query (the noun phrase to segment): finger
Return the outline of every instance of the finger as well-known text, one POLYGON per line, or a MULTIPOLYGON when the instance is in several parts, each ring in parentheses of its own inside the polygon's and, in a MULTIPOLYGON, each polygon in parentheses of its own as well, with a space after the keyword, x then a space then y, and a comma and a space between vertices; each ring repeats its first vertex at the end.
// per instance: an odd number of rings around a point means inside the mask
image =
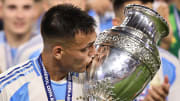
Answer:
POLYGON ((152 89, 150 89, 149 92, 150 97, 154 100, 151 101, 163 101, 164 98, 159 95, 157 91, 156 93, 156 90, 152 89))
POLYGON ((169 93, 166 93, 163 89, 162 85, 160 86, 152 86, 152 90, 156 93, 158 94, 156 95, 160 95, 157 97, 162 97, 160 98, 165 99, 168 94, 169 93))
POLYGON ((148 90, 148 95, 146 95, 143 101, 153 101, 153 99, 150 95, 148 90))
POLYGON ((169 82, 168 76, 166 75, 164 79, 164 83, 168 84, 169 82))
POLYGON ((166 94, 167 93, 168 95, 170 87, 168 76, 166 75, 164 79, 164 84, 163 82, 162 87, 166 94))
POLYGON ((164 92, 164 93, 168 95, 169 94, 170 84, 169 83, 167 84, 163 83, 165 84, 162 84, 162 89, 164 92))

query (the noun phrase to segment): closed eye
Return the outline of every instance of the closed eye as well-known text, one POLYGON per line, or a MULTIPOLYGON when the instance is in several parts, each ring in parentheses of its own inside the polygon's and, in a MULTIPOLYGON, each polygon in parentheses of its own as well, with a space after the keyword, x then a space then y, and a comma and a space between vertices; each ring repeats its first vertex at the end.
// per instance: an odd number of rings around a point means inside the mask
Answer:
POLYGON ((83 52, 86 52, 88 50, 88 46, 87 48, 84 48, 79 51, 83 52))
POLYGON ((86 47, 80 50, 82 52, 86 52, 88 50, 90 50, 88 49, 94 46, 94 40, 93 42, 89 43, 86 47))

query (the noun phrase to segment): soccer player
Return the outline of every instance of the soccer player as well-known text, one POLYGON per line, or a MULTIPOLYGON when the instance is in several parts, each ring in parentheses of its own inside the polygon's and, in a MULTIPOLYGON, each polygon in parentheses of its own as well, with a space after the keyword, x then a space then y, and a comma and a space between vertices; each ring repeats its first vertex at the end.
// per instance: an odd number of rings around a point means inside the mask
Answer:
POLYGON ((2 0, 2 9, 1 11, 4 24, 4 30, 0 32, 0 69, 2 72, 8 69, 8 68, 21 62, 23 62, 29 59, 39 55, 43 46, 42 43, 43 43, 41 38, 40 34, 38 35, 32 32, 34 21, 35 23, 34 18, 36 10, 34 7, 35 7, 36 0, 2 0))
POLYGON ((95 25, 95 21, 85 12, 73 6, 69 5, 62 5, 51 8, 44 16, 41 27, 42 25, 41 31, 44 43, 44 49, 41 55, 37 58, 30 60, 25 63, 11 68, 6 72, 2 73, 0 77, 1 78, 0 83, 0 100, 3 101, 49 101, 63 100, 70 101, 66 99, 71 99, 71 101, 76 101, 81 98, 83 94, 81 86, 81 81, 78 81, 77 76, 73 76, 71 72, 84 72, 87 66, 91 61, 95 53, 95 49, 93 44, 96 38, 96 34, 94 29, 95 25), (51 99, 57 99, 55 100, 49 100, 51 99))

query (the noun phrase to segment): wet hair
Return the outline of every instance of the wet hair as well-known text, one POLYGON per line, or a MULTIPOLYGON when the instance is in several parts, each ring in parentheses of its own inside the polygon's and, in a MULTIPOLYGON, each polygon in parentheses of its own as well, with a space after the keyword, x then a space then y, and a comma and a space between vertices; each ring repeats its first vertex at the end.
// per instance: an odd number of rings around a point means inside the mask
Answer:
POLYGON ((145 3, 152 2, 153 4, 154 0, 113 0, 113 6, 115 13, 119 10, 119 9, 125 2, 132 1, 140 1, 145 4, 145 3))
POLYGON ((92 32, 94 32, 95 22, 93 18, 87 14, 87 12, 81 10, 81 9, 74 6, 70 4, 64 4, 62 5, 58 5, 51 8, 47 11, 43 17, 41 25, 41 32, 44 42, 48 41, 46 40, 64 39, 68 40, 66 39, 74 38, 76 34, 80 32, 83 34, 88 34, 92 32))

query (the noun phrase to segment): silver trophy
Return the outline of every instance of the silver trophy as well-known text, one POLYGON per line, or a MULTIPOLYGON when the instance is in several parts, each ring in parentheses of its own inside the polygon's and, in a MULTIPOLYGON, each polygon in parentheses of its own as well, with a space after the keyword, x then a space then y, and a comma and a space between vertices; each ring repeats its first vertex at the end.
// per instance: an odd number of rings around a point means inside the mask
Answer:
POLYGON ((158 13, 151 9, 144 6, 138 5, 132 5, 126 6, 125 11, 125 18, 124 22, 120 26, 116 26, 112 28, 101 33, 97 38, 95 43, 97 50, 98 55, 95 57, 91 67, 87 69, 86 77, 86 81, 84 87, 84 93, 88 101, 129 101, 133 100, 136 96, 140 94, 141 92, 152 79, 160 67, 161 62, 160 59, 157 47, 156 45, 161 38, 167 36, 169 32, 168 25, 167 23, 158 13))

